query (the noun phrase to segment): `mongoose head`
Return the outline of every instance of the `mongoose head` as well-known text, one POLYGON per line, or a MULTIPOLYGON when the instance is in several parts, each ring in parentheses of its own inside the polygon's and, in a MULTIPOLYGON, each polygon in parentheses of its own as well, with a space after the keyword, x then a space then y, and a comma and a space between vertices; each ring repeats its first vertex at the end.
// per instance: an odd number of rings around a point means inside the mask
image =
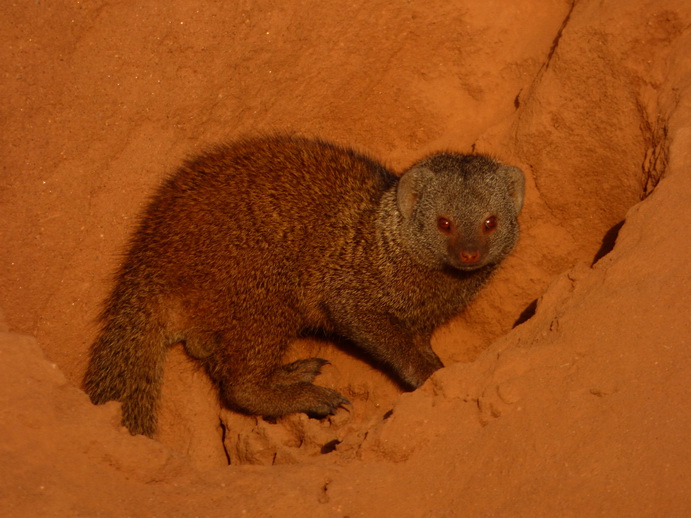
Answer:
POLYGON ((399 181, 396 195, 398 208, 401 214, 401 233, 411 251, 420 262, 435 268, 451 267, 460 270, 469 271, 501 262, 515 246, 519 233, 517 217, 522 207, 524 194, 524 175, 519 168, 502 164, 488 156, 439 153, 428 157, 415 164, 403 174, 399 181))

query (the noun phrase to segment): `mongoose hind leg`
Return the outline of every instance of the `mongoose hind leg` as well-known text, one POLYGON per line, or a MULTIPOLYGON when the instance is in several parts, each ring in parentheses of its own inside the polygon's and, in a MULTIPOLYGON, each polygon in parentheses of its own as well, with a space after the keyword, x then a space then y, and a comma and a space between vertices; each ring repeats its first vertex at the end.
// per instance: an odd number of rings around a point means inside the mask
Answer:
POLYGON ((315 377, 321 373, 321 368, 331 362, 321 358, 309 358, 295 361, 289 364, 282 365, 274 374, 274 380, 276 384, 285 385, 303 382, 310 383, 314 381, 315 377))
POLYGON ((260 415, 266 417, 278 417, 295 413, 304 413, 312 417, 322 418, 335 413, 338 408, 351 403, 347 399, 334 390, 307 382, 299 382, 286 385, 280 385, 269 382, 262 384, 254 382, 241 384, 221 384, 221 392, 225 405, 249 414, 260 415))
POLYGON ((334 413, 340 407, 350 402, 335 390, 311 384, 314 379, 328 361, 320 358, 301 359, 283 366, 280 362, 283 354, 288 345, 288 338, 280 339, 276 344, 276 334, 267 332, 260 336, 256 334, 245 348, 240 344, 248 342, 230 332, 224 338, 224 345, 205 361, 208 372, 218 385, 222 402, 228 407, 248 414, 269 417, 278 417, 294 413, 305 413, 312 417, 324 417, 334 413))

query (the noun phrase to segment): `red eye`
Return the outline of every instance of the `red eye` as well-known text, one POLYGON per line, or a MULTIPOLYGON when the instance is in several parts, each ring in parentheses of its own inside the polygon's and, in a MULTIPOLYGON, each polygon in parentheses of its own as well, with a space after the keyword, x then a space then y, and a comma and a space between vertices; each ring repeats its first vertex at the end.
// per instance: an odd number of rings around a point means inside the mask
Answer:
POLYGON ((486 232, 490 232, 494 230, 497 226, 497 219, 495 216, 491 216, 486 219, 483 224, 483 227, 486 232))
POLYGON ((439 230, 445 233, 449 233, 451 230, 452 226, 451 222, 447 219, 443 217, 439 217, 437 221, 437 226, 439 230))

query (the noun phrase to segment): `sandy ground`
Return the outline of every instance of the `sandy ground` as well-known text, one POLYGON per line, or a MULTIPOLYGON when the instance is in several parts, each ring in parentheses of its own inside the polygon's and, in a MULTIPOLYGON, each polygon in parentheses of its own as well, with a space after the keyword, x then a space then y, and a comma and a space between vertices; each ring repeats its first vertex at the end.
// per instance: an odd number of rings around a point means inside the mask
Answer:
POLYGON ((691 318, 691 5, 683 0, 426 2, 377 0, 337 3, 300 0, 293 2, 137 2, 5 2, 0 9, 1 112, 0 241, 0 514, 6 516, 691 516, 691 318), (433 346, 447 365, 416 392, 403 394, 382 372, 328 343, 296 342, 290 358, 317 353, 333 362, 317 381, 347 394, 353 408, 321 422, 296 415, 271 423, 221 409, 212 385, 180 349, 170 350, 157 440, 131 436, 119 426, 119 404, 94 407, 79 388, 101 303, 137 215, 154 187, 185 157, 222 140, 272 131, 317 136, 366 151, 400 170, 427 152, 446 148, 489 153, 523 168, 529 178, 519 247, 473 306, 434 335, 433 346))

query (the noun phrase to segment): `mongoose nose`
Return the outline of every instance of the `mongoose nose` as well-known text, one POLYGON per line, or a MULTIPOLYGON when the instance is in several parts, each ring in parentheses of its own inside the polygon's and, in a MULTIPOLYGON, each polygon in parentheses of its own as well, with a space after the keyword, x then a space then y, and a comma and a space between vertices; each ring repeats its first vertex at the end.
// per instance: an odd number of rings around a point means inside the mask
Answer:
POLYGON ((477 250, 467 251, 469 250, 461 250, 460 255, 460 259, 462 263, 466 263, 470 264, 478 262, 480 258, 480 252, 477 250))

